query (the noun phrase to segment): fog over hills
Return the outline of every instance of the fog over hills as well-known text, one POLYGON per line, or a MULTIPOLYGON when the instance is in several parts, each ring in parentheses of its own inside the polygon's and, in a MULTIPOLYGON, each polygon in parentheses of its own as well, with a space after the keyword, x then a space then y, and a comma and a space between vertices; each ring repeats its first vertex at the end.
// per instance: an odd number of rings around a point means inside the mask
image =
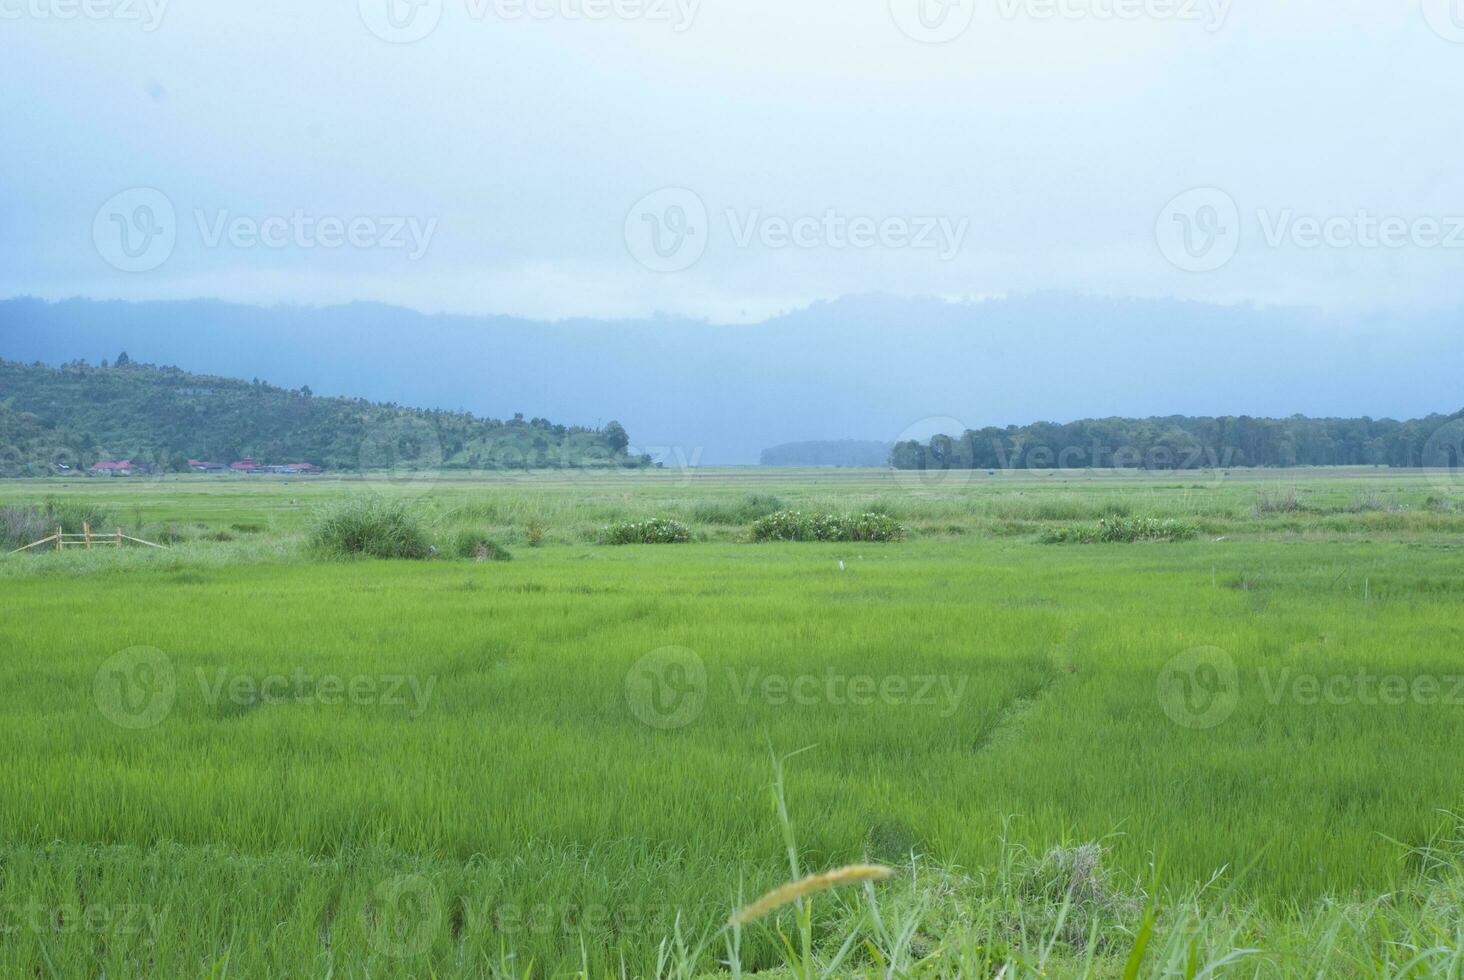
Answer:
POLYGON ((430 315, 378 304, 266 308, 212 301, 147 302, 0 300, 0 357, 25 361, 103 360, 125 350, 136 360, 338 394, 507 417, 516 412, 590 426, 618 418, 630 432, 633 449, 681 462, 756 464, 762 449, 791 441, 852 438, 891 442, 952 429, 1120 415, 1217 414, 1408 417, 1455 411, 1464 401, 1457 363, 1464 319, 1459 312, 1352 318, 1310 311, 1040 294, 966 304, 871 295, 818 304, 753 325, 717 325, 681 318, 538 321, 499 316, 430 315))

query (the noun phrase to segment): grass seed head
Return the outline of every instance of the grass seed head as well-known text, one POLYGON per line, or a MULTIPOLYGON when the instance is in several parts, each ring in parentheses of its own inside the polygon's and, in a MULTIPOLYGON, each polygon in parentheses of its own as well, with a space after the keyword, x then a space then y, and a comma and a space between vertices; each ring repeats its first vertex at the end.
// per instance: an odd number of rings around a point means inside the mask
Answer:
POLYGON ((757 920, 775 910, 814 893, 851 884, 888 879, 895 873, 893 869, 880 865, 860 864, 853 865, 814 875, 780 886, 733 914, 729 922, 733 925, 741 925, 757 920))

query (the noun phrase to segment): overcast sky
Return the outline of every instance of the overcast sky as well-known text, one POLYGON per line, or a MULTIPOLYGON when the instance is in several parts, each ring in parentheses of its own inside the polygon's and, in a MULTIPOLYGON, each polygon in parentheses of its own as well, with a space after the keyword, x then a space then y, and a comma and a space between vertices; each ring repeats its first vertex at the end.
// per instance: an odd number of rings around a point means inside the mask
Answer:
POLYGON ((977 298, 1038 289, 1383 311, 1461 306, 1464 260, 1464 0, 612 0, 0 0, 0 295, 148 298, 215 297, 258 303, 381 300, 430 311, 621 317, 665 311, 736 322, 855 292, 977 298))

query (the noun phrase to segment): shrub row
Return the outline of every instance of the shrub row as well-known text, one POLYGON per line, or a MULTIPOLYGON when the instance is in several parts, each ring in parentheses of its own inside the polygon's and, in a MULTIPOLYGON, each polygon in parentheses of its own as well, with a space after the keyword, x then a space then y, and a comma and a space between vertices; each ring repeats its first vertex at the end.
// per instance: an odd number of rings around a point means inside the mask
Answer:
POLYGON ((874 513, 842 516, 831 514, 806 514, 796 511, 780 511, 755 521, 750 529, 753 541, 894 541, 904 539, 906 529, 889 515, 874 513))
POLYGON ((1045 529, 1040 539, 1045 543, 1130 543, 1144 541, 1177 541, 1193 539, 1199 535, 1198 525, 1191 521, 1169 518, 1111 516, 1094 523, 1077 523, 1045 529))
MULTIPOLYGON (((392 559, 425 558, 437 554, 421 524, 405 503, 372 496, 365 496, 343 501, 316 512, 310 531, 310 542, 316 552, 328 558, 357 556, 392 559)), ((820 541, 873 542, 902 540, 907 530, 888 514, 868 513, 851 515, 813 514, 782 510, 753 521, 751 532, 753 541, 820 541)), ((678 521, 659 517, 645 520, 616 522, 602 529, 599 540, 608 545, 686 543, 692 539, 690 528, 678 521)), ((449 547, 449 553, 459 558, 475 560, 510 560, 511 554, 487 534, 469 529, 458 533, 449 547)))

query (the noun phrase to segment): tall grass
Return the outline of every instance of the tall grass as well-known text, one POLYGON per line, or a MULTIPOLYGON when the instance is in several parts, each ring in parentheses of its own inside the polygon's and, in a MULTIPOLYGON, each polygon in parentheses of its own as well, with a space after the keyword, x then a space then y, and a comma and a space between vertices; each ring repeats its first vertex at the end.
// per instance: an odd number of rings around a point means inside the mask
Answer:
POLYGON ((14 504, 0 507, 0 548, 11 551, 54 534, 59 526, 66 533, 81 533, 87 525, 99 533, 107 529, 113 518, 107 509, 86 501, 62 498, 49 495, 40 505, 14 504))
POLYGON ((319 510, 314 516, 308 539, 317 553, 328 558, 363 557, 386 559, 420 559, 428 556, 430 546, 427 534, 407 503, 371 495, 363 495, 332 504, 319 510))

